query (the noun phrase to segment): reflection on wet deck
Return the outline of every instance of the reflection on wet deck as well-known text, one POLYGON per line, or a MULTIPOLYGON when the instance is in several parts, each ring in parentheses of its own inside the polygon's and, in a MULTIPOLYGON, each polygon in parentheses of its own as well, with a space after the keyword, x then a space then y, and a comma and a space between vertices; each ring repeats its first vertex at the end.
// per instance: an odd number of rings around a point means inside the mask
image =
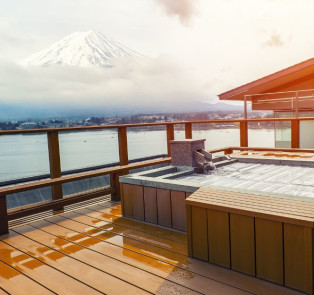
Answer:
POLYGON ((123 218, 120 204, 106 201, 94 205, 24 225, 12 228, 9 235, 3 236, 0 241, 0 294, 148 294, 293 294, 300 294, 291 290, 194 259, 187 257, 186 235, 183 233, 123 218))

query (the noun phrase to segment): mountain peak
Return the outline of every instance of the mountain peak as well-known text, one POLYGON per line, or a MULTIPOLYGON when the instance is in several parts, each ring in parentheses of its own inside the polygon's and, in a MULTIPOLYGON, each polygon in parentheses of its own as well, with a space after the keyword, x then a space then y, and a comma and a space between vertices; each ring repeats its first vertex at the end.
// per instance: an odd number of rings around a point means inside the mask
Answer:
POLYGON ((45 67, 55 65, 77 66, 86 67, 96 66, 107 67, 113 66, 113 59, 127 57, 140 57, 141 55, 113 40, 109 39, 98 32, 90 30, 91 31, 83 31, 75 32, 67 36, 56 43, 43 50, 36 53, 22 60, 21 64, 25 66, 41 66, 45 67))

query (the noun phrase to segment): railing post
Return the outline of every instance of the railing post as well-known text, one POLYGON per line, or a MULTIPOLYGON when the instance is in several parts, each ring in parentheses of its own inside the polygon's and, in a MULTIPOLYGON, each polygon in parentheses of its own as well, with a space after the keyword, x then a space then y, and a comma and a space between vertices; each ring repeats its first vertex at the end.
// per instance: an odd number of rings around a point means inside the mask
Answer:
POLYGON ((248 125, 247 121, 241 121, 240 124, 240 146, 243 147, 248 147, 248 125))
MULTIPOLYGON (((50 175, 51 179, 61 177, 61 167, 60 156, 59 143, 59 139, 58 132, 56 131, 52 131, 47 133, 48 143, 49 158, 50 170, 50 175)), ((62 184, 52 185, 52 199, 54 200, 58 200, 63 198, 63 195, 62 184)), ((54 209, 54 211, 61 211, 63 210, 63 206, 61 205, 54 209)))
POLYGON ((8 221, 7 206, 6 197, 5 195, 1 195, 0 198, 0 235, 3 235, 8 233, 9 231, 8 221))
POLYGON ((228 155, 233 153, 233 149, 231 148, 226 149, 224 151, 224 155, 228 155))
POLYGON ((300 128, 299 130, 300 121, 298 120, 292 120, 291 123, 291 148, 299 148, 300 146, 300 142, 299 137, 300 139, 299 132, 300 128))
MULTIPOLYGON (((128 156, 127 135, 127 128, 125 127, 118 127, 118 134, 119 152, 119 156, 120 166, 128 165, 128 156)), ((128 172, 130 171, 126 170, 122 172, 114 173, 110 174, 110 186, 116 190, 115 192, 111 194, 111 200, 114 201, 120 201, 121 199, 121 193, 120 189, 119 176, 121 176, 130 173, 128 172)))
POLYGON ((190 123, 185 123, 185 138, 188 139, 192 139, 192 124, 190 123))
POLYGON ((126 127, 118 127, 118 131, 119 149, 120 166, 127 165, 128 163, 128 155, 127 136, 127 131, 126 127))
POLYGON ((174 140, 174 124, 167 124, 167 148, 169 158, 171 155, 171 146, 170 141, 173 140, 174 140))

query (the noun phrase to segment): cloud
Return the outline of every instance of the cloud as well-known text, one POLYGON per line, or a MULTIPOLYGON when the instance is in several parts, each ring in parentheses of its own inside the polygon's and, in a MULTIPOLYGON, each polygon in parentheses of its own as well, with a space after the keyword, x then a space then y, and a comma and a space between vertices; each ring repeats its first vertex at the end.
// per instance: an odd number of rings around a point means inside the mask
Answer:
POLYGON ((187 69, 172 61, 168 57, 162 56, 156 59, 143 58, 135 61, 126 59, 118 60, 113 68, 84 68, 60 66, 50 67, 23 67, 16 64, 5 62, 0 62, 0 103, 14 103, 20 105, 27 105, 31 104, 48 107, 62 105, 97 107, 109 110, 113 108, 136 109, 140 111, 144 109, 158 111, 177 111, 186 106, 190 107, 198 101, 210 101, 208 90, 195 76, 192 69, 187 69))
POLYGON ((12 29, 6 29, 0 22, 0 55, 1 59, 12 60, 22 58, 26 54, 35 50, 39 47, 42 46, 39 40, 40 39, 38 36, 30 34, 25 34, 16 32, 12 29))
POLYGON ((281 47, 285 44, 280 35, 274 32, 267 41, 263 43, 263 46, 274 47, 281 47))
POLYGON ((197 0, 155 0, 166 10, 167 14, 172 15, 179 17, 181 23, 188 26, 192 18, 196 15, 197 11, 196 6, 197 0))

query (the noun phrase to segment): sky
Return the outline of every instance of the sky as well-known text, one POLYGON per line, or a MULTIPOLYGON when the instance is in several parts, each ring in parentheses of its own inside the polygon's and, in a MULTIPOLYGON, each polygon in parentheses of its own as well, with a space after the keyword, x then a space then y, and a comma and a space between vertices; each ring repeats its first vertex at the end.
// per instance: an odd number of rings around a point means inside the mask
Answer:
POLYGON ((119 101, 124 104, 131 101, 136 105, 166 103, 170 101, 196 100, 204 102, 217 102, 218 94, 302 61, 314 57, 314 19, 312 15, 314 8, 314 1, 310 0, 149 0, 53 0, 0 0, 0 103, 16 102, 22 104, 26 102, 43 103, 54 101, 83 104, 87 102, 95 105, 119 101), (135 65, 122 65, 113 71, 102 74, 97 71, 89 72, 57 69, 51 70, 35 70, 23 69, 16 62, 27 56, 47 47, 73 32, 95 30, 146 56, 146 62, 135 65))

